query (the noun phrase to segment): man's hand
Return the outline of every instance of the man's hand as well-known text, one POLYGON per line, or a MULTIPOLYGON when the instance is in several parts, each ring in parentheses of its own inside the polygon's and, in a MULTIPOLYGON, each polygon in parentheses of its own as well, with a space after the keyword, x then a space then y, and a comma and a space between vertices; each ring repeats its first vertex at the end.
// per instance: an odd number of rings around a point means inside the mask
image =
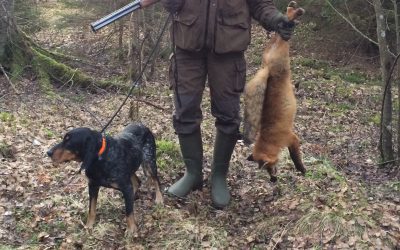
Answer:
POLYGON ((173 14, 179 12, 183 6, 185 0, 161 0, 162 4, 167 11, 173 14))
POLYGON ((288 41, 290 39, 296 25, 294 21, 289 21, 287 16, 282 14, 283 13, 278 12, 271 20, 271 27, 273 27, 274 31, 275 31, 286 41, 288 41))

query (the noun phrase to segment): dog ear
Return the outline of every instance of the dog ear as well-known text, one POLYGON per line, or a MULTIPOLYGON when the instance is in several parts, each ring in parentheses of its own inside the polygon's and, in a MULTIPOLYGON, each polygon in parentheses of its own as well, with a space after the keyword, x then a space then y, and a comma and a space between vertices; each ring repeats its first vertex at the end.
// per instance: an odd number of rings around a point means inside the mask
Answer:
POLYGON ((89 136, 86 140, 84 144, 85 145, 82 154, 83 152, 83 157, 81 166, 80 170, 87 169, 90 167, 97 158, 98 157, 98 153, 99 143, 96 137, 97 136, 89 136))

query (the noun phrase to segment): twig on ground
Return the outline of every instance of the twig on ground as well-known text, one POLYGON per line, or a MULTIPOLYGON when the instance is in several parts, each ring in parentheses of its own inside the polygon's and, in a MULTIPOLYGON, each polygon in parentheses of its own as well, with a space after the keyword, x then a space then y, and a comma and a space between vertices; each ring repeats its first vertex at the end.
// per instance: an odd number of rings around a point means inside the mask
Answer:
POLYGON ((387 164, 392 163, 399 161, 399 158, 391 160, 384 162, 376 164, 379 166, 382 166, 387 164))
POLYGON ((0 100, 7 96, 9 94, 5 93, 7 94, 4 94, 0 96, 0 100))
POLYGON ((2 65, 0 63, 0 69, 6 78, 10 85, 13 89, 18 96, 20 94, 17 89, 16 89, 14 85, 8 76, 2 65))
POLYGON ((279 237, 276 241, 275 245, 271 248, 274 249, 276 249, 277 246, 281 241, 283 237, 286 233, 287 232, 287 228, 292 222, 292 220, 290 220, 285 226, 281 232, 279 237))
POLYGON ((135 101, 141 102, 153 107, 163 111, 169 111, 169 109, 164 108, 150 102, 142 99, 139 99, 135 98, 135 101))

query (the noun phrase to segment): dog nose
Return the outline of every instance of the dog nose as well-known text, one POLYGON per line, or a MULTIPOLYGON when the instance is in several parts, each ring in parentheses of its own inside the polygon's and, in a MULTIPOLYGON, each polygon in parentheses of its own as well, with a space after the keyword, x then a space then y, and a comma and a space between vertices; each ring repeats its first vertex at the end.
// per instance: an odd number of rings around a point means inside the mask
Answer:
POLYGON ((50 158, 51 156, 52 158, 53 152, 52 150, 48 150, 47 153, 47 154, 50 158))

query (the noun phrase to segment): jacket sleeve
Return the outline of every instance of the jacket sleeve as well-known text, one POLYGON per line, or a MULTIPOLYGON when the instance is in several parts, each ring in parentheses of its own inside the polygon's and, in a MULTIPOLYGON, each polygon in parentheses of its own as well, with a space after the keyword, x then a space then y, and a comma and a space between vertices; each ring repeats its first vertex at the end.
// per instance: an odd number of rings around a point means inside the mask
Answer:
POLYGON ((251 16, 256 20, 267 30, 272 31, 275 29, 271 22, 274 17, 280 13, 276 7, 273 1, 274 0, 247 0, 248 5, 249 5, 251 16))

